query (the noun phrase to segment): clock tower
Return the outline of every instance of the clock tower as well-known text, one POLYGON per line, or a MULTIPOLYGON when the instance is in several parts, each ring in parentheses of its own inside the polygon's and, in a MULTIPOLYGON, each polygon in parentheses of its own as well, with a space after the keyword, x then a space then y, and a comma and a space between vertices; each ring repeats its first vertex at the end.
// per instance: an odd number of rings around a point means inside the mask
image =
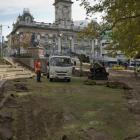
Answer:
POLYGON ((54 7, 55 5, 55 24, 59 26, 60 27, 67 27, 65 28, 70 27, 73 25, 72 16, 72 6, 73 2, 70 0, 55 0, 54 7))

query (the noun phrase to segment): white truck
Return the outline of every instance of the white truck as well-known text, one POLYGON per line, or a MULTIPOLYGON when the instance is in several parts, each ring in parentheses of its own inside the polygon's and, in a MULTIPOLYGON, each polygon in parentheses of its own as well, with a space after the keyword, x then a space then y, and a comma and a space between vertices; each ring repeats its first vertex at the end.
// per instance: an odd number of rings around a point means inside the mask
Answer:
POLYGON ((71 61, 71 57, 69 56, 64 56, 54 55, 56 56, 51 56, 49 57, 48 70, 47 69, 48 73, 47 75, 50 81, 53 81, 55 79, 63 79, 67 81, 68 82, 72 81, 71 80, 73 65, 71 61))

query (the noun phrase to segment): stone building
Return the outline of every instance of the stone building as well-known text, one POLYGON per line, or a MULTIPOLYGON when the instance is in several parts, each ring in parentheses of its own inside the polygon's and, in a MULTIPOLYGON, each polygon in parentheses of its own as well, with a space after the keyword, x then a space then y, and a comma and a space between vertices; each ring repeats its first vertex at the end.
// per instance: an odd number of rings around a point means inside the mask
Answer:
POLYGON ((107 52, 105 48, 108 43, 110 43, 111 39, 110 37, 106 37, 106 35, 105 35, 97 40, 98 39, 91 39, 87 38, 79 39, 77 34, 85 27, 88 25, 87 21, 76 21, 76 22, 72 20, 72 6, 73 2, 70 0, 55 0, 53 6, 54 4, 55 10, 55 22, 53 23, 49 23, 39 22, 35 21, 33 16, 30 12, 29 9, 24 9, 23 13, 17 17, 16 23, 13 24, 13 28, 12 32, 8 35, 8 45, 7 54, 25 54, 34 49, 38 52, 37 48, 41 48, 39 51, 41 54, 41 56, 48 54, 48 55, 53 54, 58 54, 62 53, 69 54, 72 52, 80 54, 85 54, 85 55, 90 57, 91 61, 93 61, 93 59, 99 60, 107 62, 113 62, 117 63, 117 61, 125 60, 126 59, 120 51, 116 57, 116 58, 109 57, 107 52), (45 50, 42 53, 42 49, 45 50))
POLYGON ((54 4, 53 4, 55 8, 55 21, 54 23, 50 23, 38 22, 34 20, 34 18, 28 9, 24 9, 24 10, 21 16, 20 14, 17 19, 16 23, 13 24, 13 29, 10 35, 8 36, 9 40, 9 46, 17 53, 26 53, 27 49, 33 47, 42 47, 45 49, 46 53, 68 53, 73 52, 85 54, 89 55, 91 54, 91 50, 93 50, 94 45, 92 45, 92 41, 88 39, 82 39, 80 40, 77 35, 78 32, 83 29, 83 27, 77 26, 75 26, 73 21, 72 18, 72 6, 73 2, 70 0, 55 0, 54 4))

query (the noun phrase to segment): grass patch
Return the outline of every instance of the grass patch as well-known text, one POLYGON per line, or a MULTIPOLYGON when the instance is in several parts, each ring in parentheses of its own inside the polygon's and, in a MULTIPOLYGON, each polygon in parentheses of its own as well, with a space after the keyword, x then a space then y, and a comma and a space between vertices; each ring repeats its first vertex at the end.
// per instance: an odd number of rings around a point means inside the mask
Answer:
POLYGON ((63 122, 61 127, 56 131, 54 133, 50 140, 54 140, 65 134, 71 137, 71 140, 78 140, 80 136, 85 135, 85 130, 86 132, 90 129, 93 128, 99 131, 103 132, 108 135, 114 140, 123 140, 126 136, 134 134, 139 131, 136 125, 134 125, 134 116, 130 113, 126 107, 127 102, 123 97, 124 90, 120 89, 112 89, 104 86, 100 86, 94 85, 95 86, 84 85, 85 78, 73 78, 71 83, 63 82, 49 82, 47 79, 43 78, 41 83, 37 83, 34 79, 29 79, 25 82, 29 90, 29 95, 23 93, 24 97, 20 92, 18 100, 20 102, 24 101, 26 104, 26 98, 30 97, 30 99, 34 99, 35 104, 41 107, 47 108, 50 111, 58 112, 62 112, 63 116, 63 122), (41 102, 41 99, 47 100, 45 102, 41 102))

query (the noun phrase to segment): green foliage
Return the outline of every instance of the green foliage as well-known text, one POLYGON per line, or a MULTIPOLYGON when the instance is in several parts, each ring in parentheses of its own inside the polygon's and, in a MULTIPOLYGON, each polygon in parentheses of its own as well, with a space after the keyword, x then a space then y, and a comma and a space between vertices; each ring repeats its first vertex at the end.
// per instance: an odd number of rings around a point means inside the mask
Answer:
POLYGON ((84 55, 85 54, 82 54, 79 56, 81 61, 87 63, 89 63, 89 57, 84 55))
POLYGON ((79 31, 78 37, 81 38, 89 38, 93 39, 99 37, 100 31, 100 27, 98 23, 94 21, 91 21, 88 25, 88 26, 84 28, 80 33, 79 31))
POLYGON ((113 42, 114 44, 118 42, 119 44, 120 45, 116 45, 115 44, 114 49, 119 50, 120 50, 124 53, 129 57, 135 57, 140 51, 140 39, 138 37, 140 33, 140 29, 139 25, 136 21, 136 19, 134 20, 133 18, 133 20, 122 22, 121 21, 121 25, 116 25, 116 26, 113 30, 113 38, 114 42, 113 42))
POLYGON ((140 19, 140 1, 138 0, 99 0, 95 0, 91 3, 87 0, 78 0, 81 1, 81 5, 82 7, 83 5, 87 12, 87 15, 90 16, 96 13, 101 12, 99 13, 104 13, 103 16, 103 20, 104 22, 101 30, 102 32, 106 30, 109 27, 112 31, 112 37, 113 41, 111 45, 109 46, 110 50, 113 49, 113 51, 117 51, 119 50, 121 51, 129 57, 134 57, 138 54, 140 54, 140 25, 139 27, 140 19))

